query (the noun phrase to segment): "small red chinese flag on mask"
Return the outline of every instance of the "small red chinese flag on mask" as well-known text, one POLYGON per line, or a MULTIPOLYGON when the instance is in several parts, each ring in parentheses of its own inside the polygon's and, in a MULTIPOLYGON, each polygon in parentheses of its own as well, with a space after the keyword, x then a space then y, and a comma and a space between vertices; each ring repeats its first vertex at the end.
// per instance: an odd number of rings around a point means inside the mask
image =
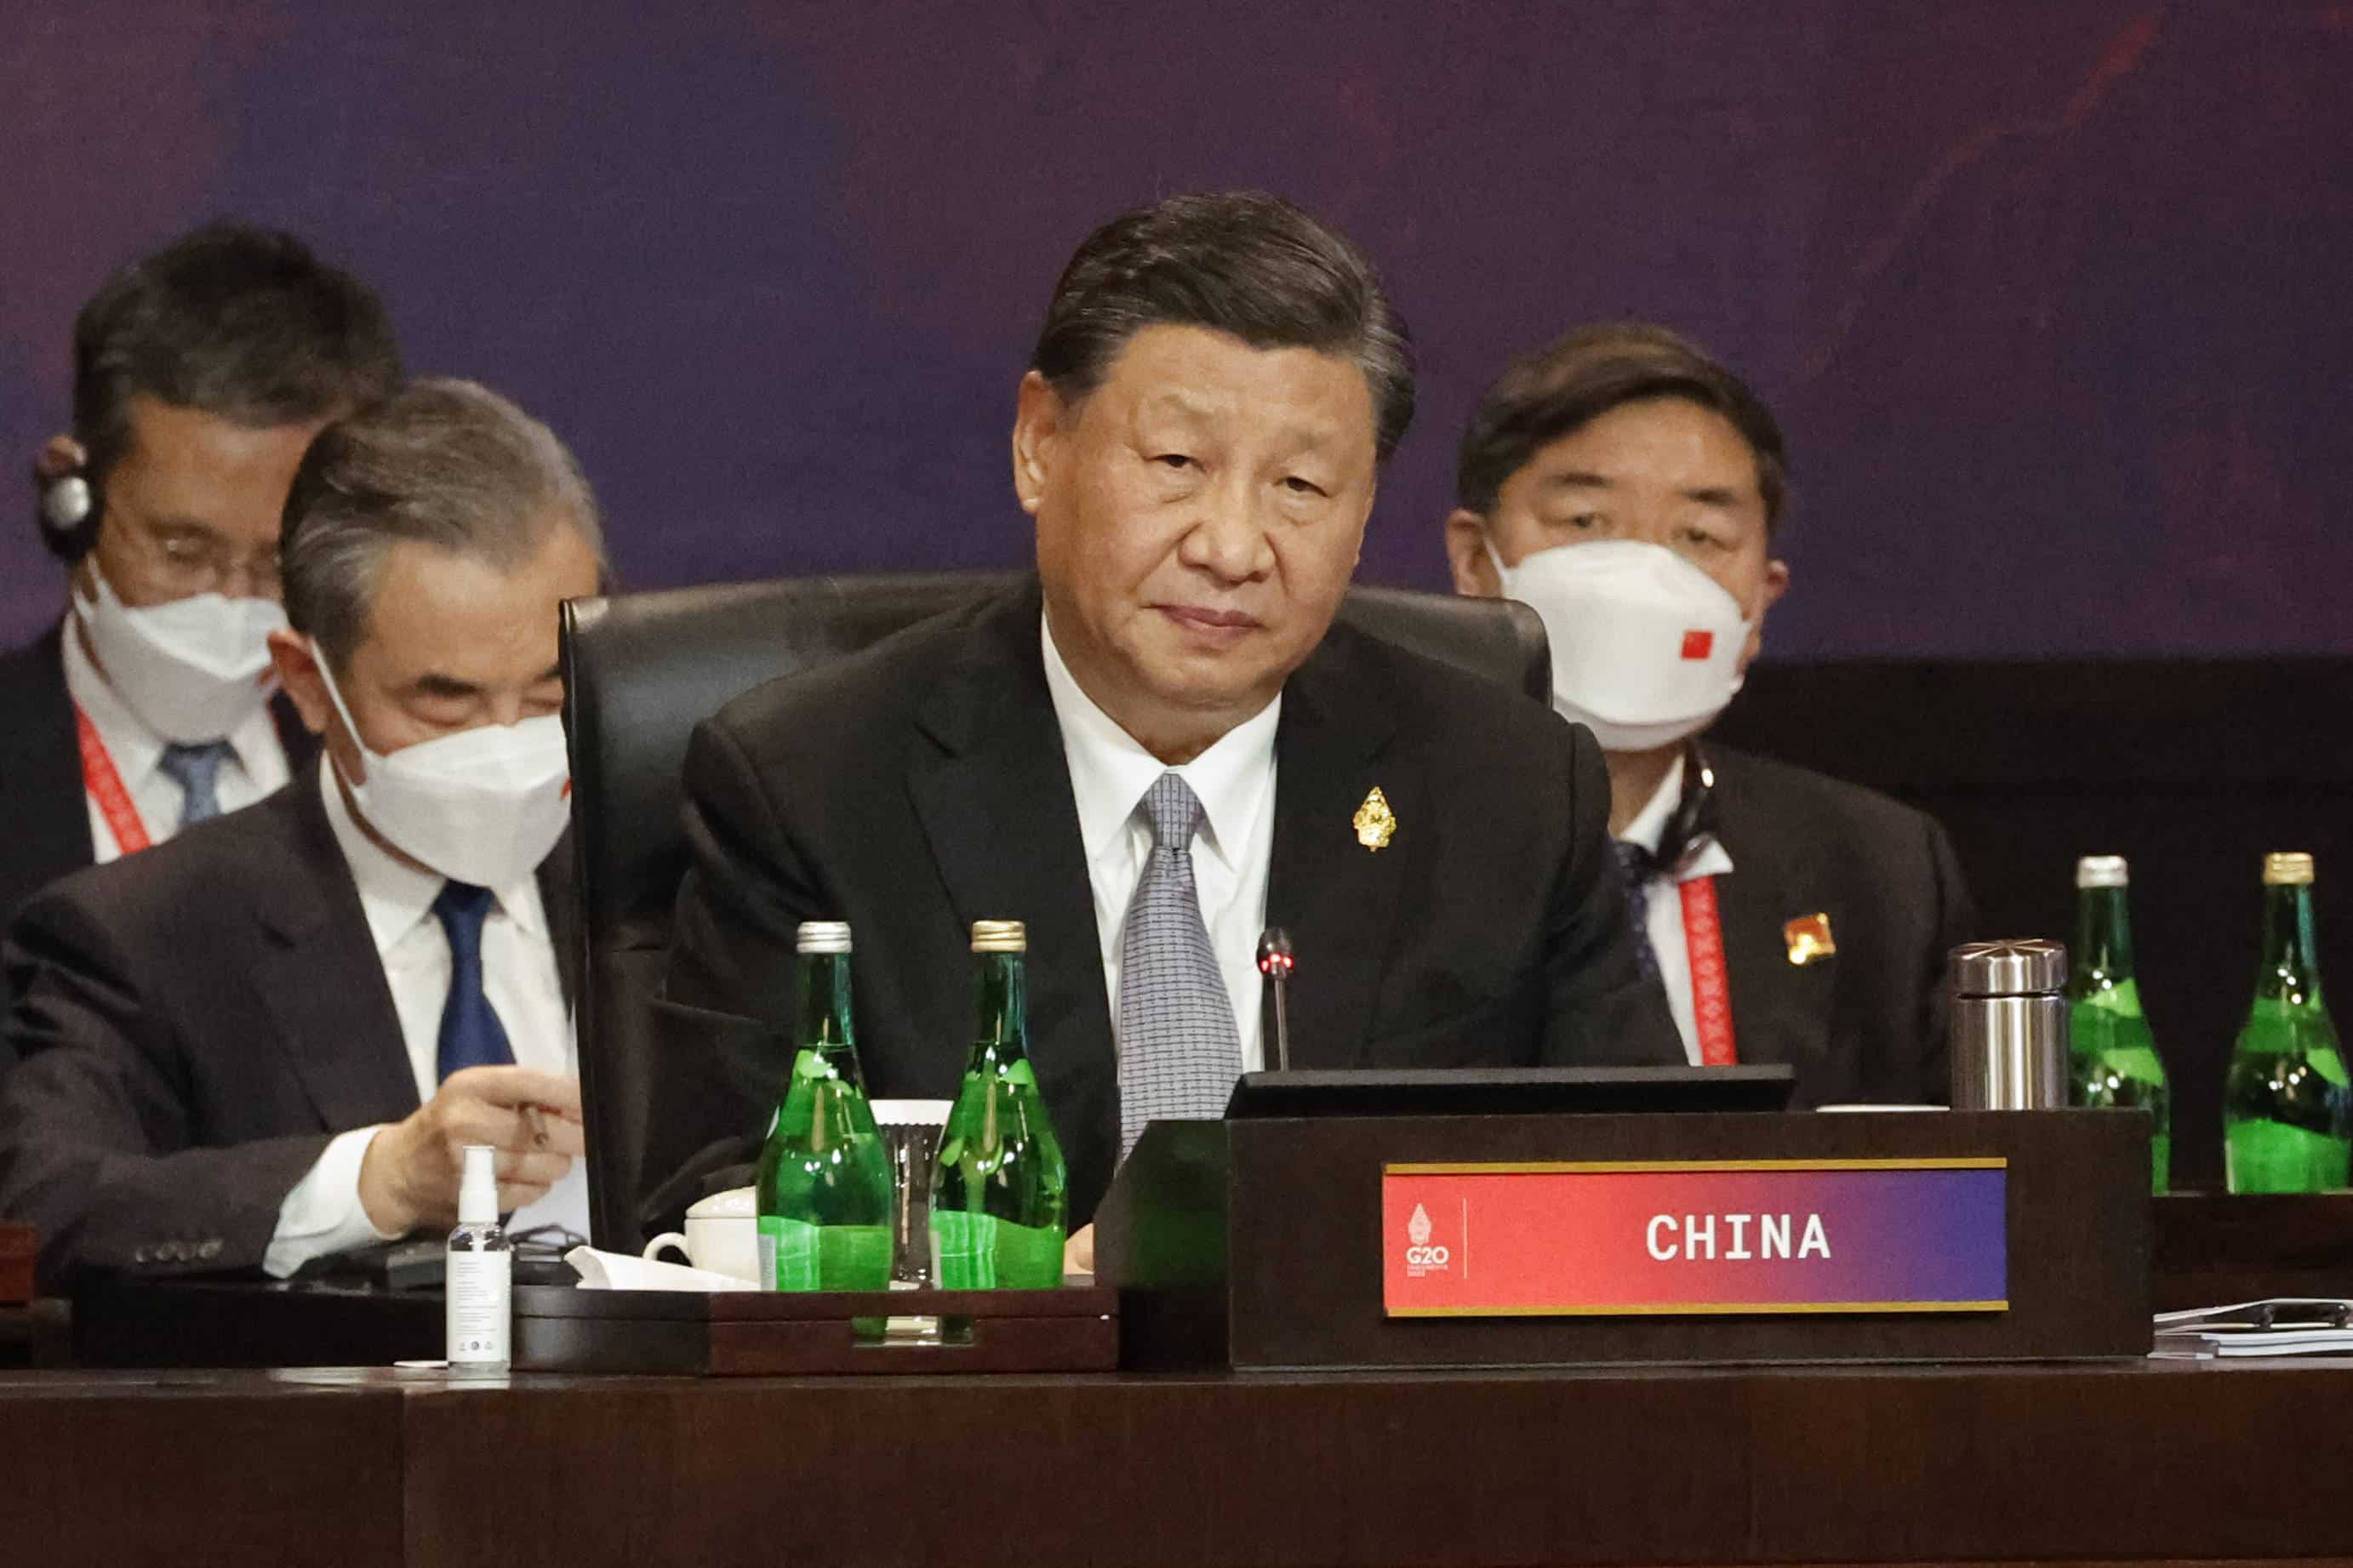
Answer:
POLYGON ((1713 631, 1694 629, 1684 632, 1680 657, 1683 661, 1704 661, 1712 655, 1714 635, 1713 631))

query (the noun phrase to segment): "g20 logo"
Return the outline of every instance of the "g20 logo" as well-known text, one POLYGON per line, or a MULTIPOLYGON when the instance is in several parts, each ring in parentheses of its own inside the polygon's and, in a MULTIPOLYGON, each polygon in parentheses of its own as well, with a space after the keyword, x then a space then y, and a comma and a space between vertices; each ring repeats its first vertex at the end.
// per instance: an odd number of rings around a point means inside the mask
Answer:
POLYGON ((1431 1245, 1431 1237, 1434 1227, 1423 1205, 1417 1204, 1407 1227, 1409 1245, 1403 1253, 1409 1277, 1416 1277, 1450 1267, 1451 1250, 1442 1245, 1431 1245))

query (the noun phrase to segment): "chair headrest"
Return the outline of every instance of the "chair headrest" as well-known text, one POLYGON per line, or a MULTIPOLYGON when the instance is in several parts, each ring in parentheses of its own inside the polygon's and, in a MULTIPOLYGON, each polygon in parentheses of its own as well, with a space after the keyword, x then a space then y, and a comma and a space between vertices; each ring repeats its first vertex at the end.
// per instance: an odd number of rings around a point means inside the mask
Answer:
MULTIPOLYGON (((693 727, 737 696, 769 679, 839 659, 921 620, 1010 589, 1020 574, 962 573, 805 578, 693 587, 575 601, 564 609, 563 648, 586 931, 592 952, 617 946, 661 946, 686 856, 679 826, 681 768, 693 727)), ((1341 617, 1363 632, 1549 699, 1549 659, 1539 620, 1525 605, 1386 588, 1352 588, 1341 617)))

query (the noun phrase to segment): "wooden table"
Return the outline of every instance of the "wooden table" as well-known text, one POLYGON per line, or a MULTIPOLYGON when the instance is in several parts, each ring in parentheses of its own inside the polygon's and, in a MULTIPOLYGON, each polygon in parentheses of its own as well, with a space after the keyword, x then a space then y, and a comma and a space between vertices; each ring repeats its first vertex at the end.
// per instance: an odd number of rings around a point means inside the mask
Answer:
POLYGON ((533 1375, 484 1387, 389 1370, 0 1374, 0 1532, 11 1562, 600 1564, 1356 1564, 2272 1562, 2353 1557, 2353 1363, 2274 1363, 1727 1369, 1509 1373, 696 1380, 533 1375))

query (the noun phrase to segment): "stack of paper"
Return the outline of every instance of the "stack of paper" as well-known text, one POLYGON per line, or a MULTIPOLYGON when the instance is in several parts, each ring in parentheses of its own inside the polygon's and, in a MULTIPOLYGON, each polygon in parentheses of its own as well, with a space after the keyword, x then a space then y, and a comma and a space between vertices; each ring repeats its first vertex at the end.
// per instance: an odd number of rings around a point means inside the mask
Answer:
POLYGON ((2157 1314, 2154 1356, 2179 1359, 2307 1355, 2353 1355, 2353 1300, 2281 1298, 2208 1309, 2157 1314))

